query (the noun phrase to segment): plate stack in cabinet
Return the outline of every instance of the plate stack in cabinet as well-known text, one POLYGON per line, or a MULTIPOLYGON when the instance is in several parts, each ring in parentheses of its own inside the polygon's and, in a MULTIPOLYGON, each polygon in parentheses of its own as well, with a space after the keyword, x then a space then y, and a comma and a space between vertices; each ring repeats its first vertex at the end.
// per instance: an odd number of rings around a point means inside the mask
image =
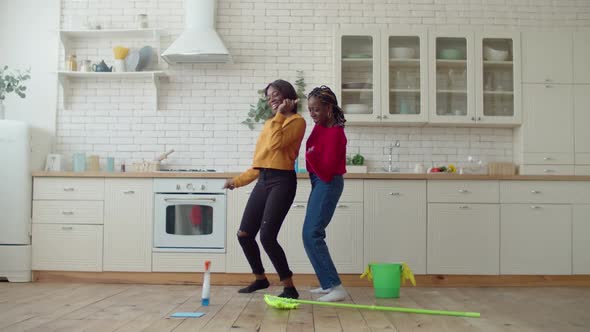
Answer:
POLYGON ((566 175, 576 175, 590 174, 590 137, 587 128, 590 123, 589 107, 590 95, 590 66, 587 60, 590 56, 590 33, 584 32, 551 31, 553 32, 529 32, 523 33, 522 43, 523 47, 523 105, 524 119, 522 129, 517 131, 516 142, 517 158, 521 159, 521 174, 566 175), (517 154, 520 148, 523 154, 517 154))
POLYGON ((427 274, 459 274, 482 275, 499 275, 500 217, 499 192, 499 181, 461 181, 433 180, 428 182, 428 214, 427 239, 428 247, 427 274))
POLYGON ((103 261, 103 223, 104 179, 56 178, 35 178, 33 189, 32 238, 32 270, 89 271, 102 271, 103 261))

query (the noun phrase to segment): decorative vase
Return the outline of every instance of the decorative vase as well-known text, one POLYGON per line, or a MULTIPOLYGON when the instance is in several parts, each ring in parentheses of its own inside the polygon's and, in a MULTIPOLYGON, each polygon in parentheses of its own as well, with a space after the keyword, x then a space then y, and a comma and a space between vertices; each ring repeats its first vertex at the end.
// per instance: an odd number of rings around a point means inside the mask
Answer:
POLYGON ((0 101, 0 120, 4 120, 5 118, 5 112, 4 105, 1 99, 0 101))

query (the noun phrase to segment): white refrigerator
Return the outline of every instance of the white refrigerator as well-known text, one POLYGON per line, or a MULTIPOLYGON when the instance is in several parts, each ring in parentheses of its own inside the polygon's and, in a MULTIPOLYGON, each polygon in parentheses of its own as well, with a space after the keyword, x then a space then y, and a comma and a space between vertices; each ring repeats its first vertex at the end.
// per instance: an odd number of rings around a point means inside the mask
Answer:
POLYGON ((16 282, 26 282, 31 281, 31 243, 30 239, 31 221, 31 203, 32 181, 30 166, 31 139, 29 126, 24 122, 8 120, 0 120, 0 279, 16 282))

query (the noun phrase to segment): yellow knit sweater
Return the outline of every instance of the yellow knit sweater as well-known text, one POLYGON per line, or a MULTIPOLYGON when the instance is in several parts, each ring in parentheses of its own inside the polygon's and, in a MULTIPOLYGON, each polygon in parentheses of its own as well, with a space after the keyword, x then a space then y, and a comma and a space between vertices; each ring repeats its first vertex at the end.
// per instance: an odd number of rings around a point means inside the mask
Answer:
POLYGON ((297 114, 286 117, 280 113, 276 113, 274 117, 266 121, 257 142, 253 160, 252 167, 239 175, 233 179, 235 187, 245 186, 259 177, 259 168, 267 168, 283 170, 294 170, 294 162, 298 155, 301 143, 305 133, 306 123, 301 115, 297 114))

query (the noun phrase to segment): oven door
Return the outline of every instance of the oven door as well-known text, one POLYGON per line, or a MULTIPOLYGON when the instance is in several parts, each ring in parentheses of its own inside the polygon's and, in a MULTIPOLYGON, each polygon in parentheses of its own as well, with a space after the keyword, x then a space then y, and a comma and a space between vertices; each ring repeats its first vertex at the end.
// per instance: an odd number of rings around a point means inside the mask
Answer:
POLYGON ((225 249, 225 240, 226 198, 224 194, 155 194, 154 246, 158 248, 188 248, 225 249))

